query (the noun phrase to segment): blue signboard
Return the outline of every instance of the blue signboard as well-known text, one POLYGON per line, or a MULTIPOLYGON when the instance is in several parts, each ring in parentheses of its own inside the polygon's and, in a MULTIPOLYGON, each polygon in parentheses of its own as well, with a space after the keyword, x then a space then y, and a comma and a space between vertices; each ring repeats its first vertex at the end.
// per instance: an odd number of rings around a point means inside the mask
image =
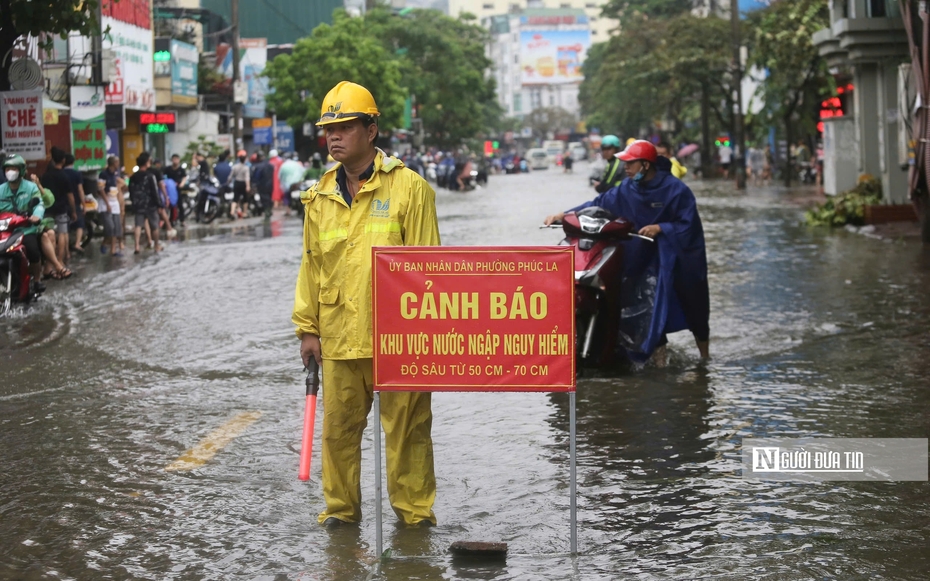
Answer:
POLYGON ((178 96, 196 105, 197 97, 198 71, 199 55, 196 46, 173 39, 170 43, 171 64, 170 68, 171 78, 171 92, 176 101, 178 96))
POLYGON ((273 128, 269 126, 267 127, 253 127, 253 143, 257 145, 271 145, 273 141, 273 128))
POLYGON ((287 122, 278 121, 277 126, 277 136, 275 142, 275 148, 280 152, 291 152, 295 151, 294 129, 285 123, 287 122))

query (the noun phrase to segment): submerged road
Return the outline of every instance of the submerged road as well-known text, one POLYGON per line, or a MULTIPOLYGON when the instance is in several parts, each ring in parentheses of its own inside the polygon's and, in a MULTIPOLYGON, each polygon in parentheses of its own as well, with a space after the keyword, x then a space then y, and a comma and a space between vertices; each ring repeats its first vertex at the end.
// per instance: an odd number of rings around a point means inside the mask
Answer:
MULTIPOLYGON (((362 475, 365 519, 361 526, 327 531, 315 524, 322 502, 317 445, 310 484, 296 480, 304 394, 297 344, 289 319, 301 249, 301 223, 295 218, 197 231, 159 256, 85 258, 70 281, 54 282, 39 303, 0 322, 0 579, 470 579, 493 580, 735 579, 924 579, 930 567, 930 490, 927 483, 782 483, 741 479, 739 448, 744 437, 927 437, 930 417, 930 252, 916 244, 888 243, 851 234, 805 228, 793 192, 770 188, 738 193, 728 184, 693 182, 707 235, 711 294, 711 362, 701 364, 689 333, 673 335, 669 368, 636 370, 618 377, 582 378, 578 384, 578 557, 569 557, 568 400, 563 394, 434 394, 433 403, 439 527, 427 530, 398 528, 385 500, 385 544, 392 556, 376 571, 371 427, 364 439, 362 475), (507 565, 453 563, 446 549, 455 540, 508 542, 507 565)), ((545 215, 590 198, 584 163, 570 176, 555 169, 514 176, 492 176, 489 187, 462 195, 439 190, 437 202, 444 245, 556 244, 561 233, 537 228, 545 215)))

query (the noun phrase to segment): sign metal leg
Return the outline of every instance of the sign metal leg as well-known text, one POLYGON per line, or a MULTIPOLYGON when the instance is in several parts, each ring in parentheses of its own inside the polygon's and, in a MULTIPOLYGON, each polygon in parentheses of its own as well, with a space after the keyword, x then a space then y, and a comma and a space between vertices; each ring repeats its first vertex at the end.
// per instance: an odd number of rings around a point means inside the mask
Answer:
POLYGON ((570 551, 572 555, 577 554, 577 526, 576 493, 576 394, 573 390, 569 395, 570 403, 570 528, 570 551))
POLYGON ((374 412, 374 447, 375 469, 375 502, 376 506, 375 510, 376 520, 376 558, 380 561, 383 551, 382 528, 382 497, 381 460, 381 433, 380 410, 380 392, 375 391, 374 396, 373 404, 374 412))

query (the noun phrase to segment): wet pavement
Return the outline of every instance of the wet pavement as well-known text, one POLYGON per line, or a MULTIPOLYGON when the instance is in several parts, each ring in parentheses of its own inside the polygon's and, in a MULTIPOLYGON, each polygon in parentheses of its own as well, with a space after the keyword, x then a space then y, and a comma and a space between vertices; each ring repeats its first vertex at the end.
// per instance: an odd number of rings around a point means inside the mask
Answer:
MULTIPOLYGON (((806 228, 795 200, 811 193, 770 188, 736 192, 729 184, 692 182, 707 233, 710 268, 712 361, 703 365, 687 332, 672 336, 670 367, 578 380, 578 554, 569 556, 568 407, 564 394, 434 394, 433 402, 439 526, 428 530, 399 528, 385 505, 385 545, 392 557, 376 568, 371 428, 363 447, 364 523, 328 532, 315 523, 322 506, 317 448, 309 484, 296 480, 304 391, 297 343, 289 320, 300 249, 300 221, 294 218, 198 229, 159 256, 95 257, 77 262, 75 279, 54 283, 39 303, 0 322, 0 579, 378 579, 582 580, 645 579, 925 579, 930 566, 930 488, 927 483, 791 483, 742 480, 738 448, 744 437, 927 437, 930 425, 930 252, 917 244, 806 228), (510 552, 505 565, 453 562, 446 549, 456 540, 508 542, 510 552), (165 469, 204 438, 215 443, 218 429, 237 434, 208 461, 191 471, 165 469)), ((489 187, 461 195, 439 190, 437 201, 444 244, 555 244, 560 233, 538 228, 543 216, 589 198, 585 163, 570 176, 556 170, 492 178, 489 187)))

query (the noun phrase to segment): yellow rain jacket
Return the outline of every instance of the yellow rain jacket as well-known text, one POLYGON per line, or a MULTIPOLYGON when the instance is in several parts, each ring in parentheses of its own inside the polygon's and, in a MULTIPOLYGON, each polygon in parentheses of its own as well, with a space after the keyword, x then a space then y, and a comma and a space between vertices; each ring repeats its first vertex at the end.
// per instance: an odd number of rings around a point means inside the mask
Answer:
MULTIPOLYGON (((325 173, 319 183, 301 195, 305 210, 303 258, 298 277, 293 318, 299 337, 306 333, 320 335, 325 383, 323 391, 322 480, 326 508, 317 518, 321 524, 332 518, 349 523, 361 520, 361 438, 373 400, 372 365, 371 250, 373 246, 440 245, 435 209, 435 192, 418 174, 404 168, 403 162, 377 151, 372 176, 361 186, 350 207, 337 186, 338 165, 325 173)), ((432 508, 436 491, 431 433, 431 393, 394 392, 382 394, 381 419, 385 434, 388 495, 396 514, 408 525, 416 525, 425 520, 437 524, 432 508)))
POLYGON ((401 171, 403 162, 378 150, 374 162, 374 174, 360 188, 350 207, 343 198, 335 179, 339 164, 326 172, 318 183, 300 195, 305 209, 304 234, 304 253, 298 277, 292 321, 297 325, 296 335, 311 334, 321 336, 322 358, 341 360, 373 357, 372 339, 371 250, 373 246, 408 246, 441 245, 435 211, 435 191, 414 171, 401 171))
POLYGON ((671 157, 670 159, 672 167, 671 172, 674 177, 681 179, 687 174, 687 168, 682 165, 676 157, 671 157))

